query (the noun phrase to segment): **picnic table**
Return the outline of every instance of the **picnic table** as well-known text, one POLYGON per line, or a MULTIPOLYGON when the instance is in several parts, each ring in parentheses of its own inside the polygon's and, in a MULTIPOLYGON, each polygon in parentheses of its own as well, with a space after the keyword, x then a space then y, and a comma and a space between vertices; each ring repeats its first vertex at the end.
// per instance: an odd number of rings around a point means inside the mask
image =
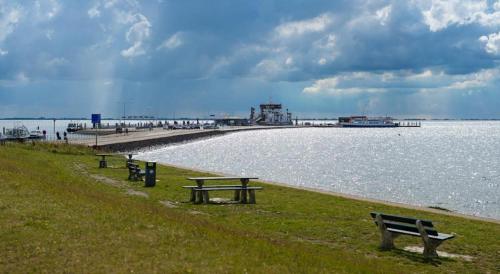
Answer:
POLYGON ((112 156, 115 154, 101 153, 100 154, 96 154, 94 155, 102 157, 100 161, 99 162, 99 168, 107 168, 107 164, 106 157, 108 156, 112 156))
POLYGON ((196 203, 209 203, 209 191, 234 191, 234 200, 244 204, 248 203, 253 204, 256 202, 255 195, 255 190, 261 190, 263 187, 248 187, 250 180, 257 179, 259 178, 255 177, 189 177, 188 180, 196 182, 196 186, 183 186, 183 188, 191 189, 190 201, 196 203), (242 185, 205 185, 205 181, 229 181, 231 180, 239 180, 242 185))

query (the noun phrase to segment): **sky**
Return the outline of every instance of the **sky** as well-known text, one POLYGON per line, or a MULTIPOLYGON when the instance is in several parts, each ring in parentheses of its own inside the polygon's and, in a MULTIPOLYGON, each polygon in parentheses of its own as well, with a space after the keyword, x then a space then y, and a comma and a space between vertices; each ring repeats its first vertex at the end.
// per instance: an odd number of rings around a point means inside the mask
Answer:
POLYGON ((299 118, 318 118, 357 114, 428 118, 500 118, 500 0, 411 0, 407 1, 357 0, 336 1, 298 0, 174 0, 100 0, 78 1, 46 0, 0 0, 0 117, 90 117, 90 113, 101 113, 108 118, 125 115, 153 115, 159 117, 201 117, 231 115, 249 116, 250 107, 269 102, 281 103, 299 118))

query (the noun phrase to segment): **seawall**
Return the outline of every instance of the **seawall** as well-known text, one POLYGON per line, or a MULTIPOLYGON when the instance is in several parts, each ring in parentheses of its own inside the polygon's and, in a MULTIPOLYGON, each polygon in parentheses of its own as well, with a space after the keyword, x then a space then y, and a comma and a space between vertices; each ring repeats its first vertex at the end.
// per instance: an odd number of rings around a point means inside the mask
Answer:
POLYGON ((263 130, 291 128, 301 128, 294 126, 249 126, 245 127, 229 128, 213 130, 170 130, 148 135, 148 131, 140 133, 135 133, 135 135, 119 135, 102 137, 96 147, 95 140, 90 139, 82 141, 74 141, 73 143, 94 147, 95 149, 116 152, 132 151, 151 147, 179 143, 217 136, 237 132, 255 130, 263 130))

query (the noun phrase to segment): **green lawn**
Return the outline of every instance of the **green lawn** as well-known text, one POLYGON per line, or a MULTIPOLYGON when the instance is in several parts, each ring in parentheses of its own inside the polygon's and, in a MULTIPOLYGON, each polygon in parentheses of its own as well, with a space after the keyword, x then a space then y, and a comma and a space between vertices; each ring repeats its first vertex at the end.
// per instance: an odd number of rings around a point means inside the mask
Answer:
MULTIPOLYGON (((305 273, 336 273, 340 272, 369 273, 431 273, 442 272, 465 273, 494 273, 500 271, 500 224, 491 223, 389 206, 289 188, 258 183, 253 185, 263 185, 265 190, 257 192, 257 205, 224 204, 220 205, 195 205, 188 203, 188 191, 179 186, 193 184, 184 178, 207 174, 163 166, 158 167, 157 187, 144 189, 141 182, 128 182, 124 158, 114 157, 108 161, 109 169, 98 169, 98 159, 91 150, 74 146, 39 144, 8 144, 0 147, 0 273, 62 272, 157 272, 278 273, 294 272, 305 273), (379 234, 369 215, 370 210, 418 217, 434 220, 439 231, 456 234, 456 238, 445 242, 438 250, 475 257, 470 262, 460 259, 447 259, 425 260, 421 255, 402 250, 406 245, 421 245, 420 239, 415 237, 401 237, 395 240, 398 249, 391 251, 378 250, 379 234)), ((212 193, 211 197, 231 197, 231 192, 212 193)))

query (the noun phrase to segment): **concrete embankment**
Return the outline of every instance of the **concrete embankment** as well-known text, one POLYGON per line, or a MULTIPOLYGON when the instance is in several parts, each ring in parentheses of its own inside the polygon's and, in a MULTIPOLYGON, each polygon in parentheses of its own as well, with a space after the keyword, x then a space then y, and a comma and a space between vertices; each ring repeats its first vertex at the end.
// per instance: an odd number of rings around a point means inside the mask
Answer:
POLYGON ((129 151, 141 149, 149 147, 178 143, 217 136, 241 131, 279 129, 290 128, 299 128, 292 126, 249 126, 245 127, 234 127, 212 130, 170 130, 156 129, 138 132, 132 132, 128 134, 114 134, 99 137, 96 145, 95 139, 76 140, 70 141, 71 143, 95 147, 100 150, 115 151, 129 151))

